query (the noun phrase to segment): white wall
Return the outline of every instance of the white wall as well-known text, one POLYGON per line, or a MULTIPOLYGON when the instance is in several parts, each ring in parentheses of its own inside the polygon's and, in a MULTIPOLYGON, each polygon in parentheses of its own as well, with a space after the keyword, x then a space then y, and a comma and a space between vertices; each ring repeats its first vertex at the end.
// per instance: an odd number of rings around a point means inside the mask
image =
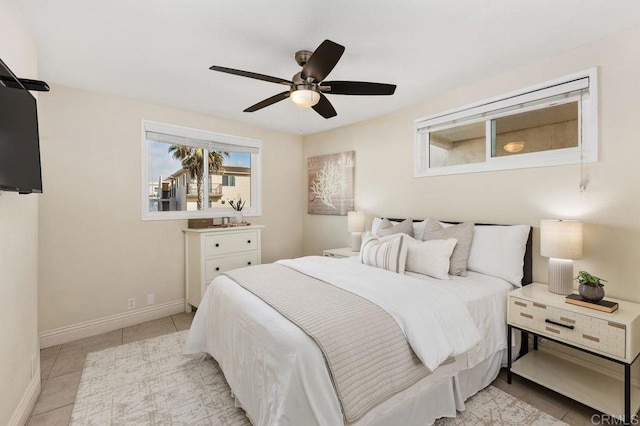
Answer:
MULTIPOLYGON (((0 424, 5 425, 24 420, 23 414, 29 415, 32 407, 29 406, 29 392, 36 397, 39 392, 40 380, 39 375, 32 380, 31 373, 31 361, 33 356, 39 357, 39 349, 37 323, 37 298, 38 272, 37 267, 38 223, 37 216, 39 195, 20 195, 8 192, 0 192, 0 424)), ((25 25, 22 17, 12 1, 0 0, 0 58, 17 74, 22 77, 37 78, 37 49, 35 41, 25 25)))
MULTIPOLYGON (((640 166, 640 123, 637 106, 640 90, 637 80, 637 71, 640 67, 640 28, 635 28, 574 50, 435 97, 415 106, 379 118, 331 131, 305 136, 302 162, 310 156, 356 150, 355 207, 373 216, 424 218, 430 216, 442 219, 511 224, 522 223, 539 227, 540 219, 559 218, 575 218, 585 220, 585 258, 576 262, 575 270, 586 269, 609 280, 606 290, 609 295, 640 302, 640 288, 637 278, 637 260, 640 256, 640 166), (413 178, 413 120, 593 67, 599 65, 600 79, 600 162, 584 167, 588 180, 588 190, 582 194, 579 190, 580 166, 576 165, 419 178, 413 178)), ((304 215, 304 254, 319 254, 322 249, 347 246, 346 217, 304 215)), ((539 256, 537 228, 534 237, 534 280, 547 282, 547 259, 539 256)))
POLYGON ((184 254, 182 229, 187 227, 187 220, 159 221, 142 221, 140 201, 141 163, 141 120, 145 119, 263 140, 263 217, 248 218, 253 224, 263 224, 263 262, 270 262, 280 258, 300 256, 302 246, 302 211, 298 208, 302 203, 302 143, 300 137, 150 104, 56 85, 52 85, 51 93, 41 97, 41 130, 43 173, 45 192, 40 200, 40 332, 127 312, 127 298, 136 296, 138 308, 145 307, 147 293, 155 293, 156 305, 184 298, 184 254))

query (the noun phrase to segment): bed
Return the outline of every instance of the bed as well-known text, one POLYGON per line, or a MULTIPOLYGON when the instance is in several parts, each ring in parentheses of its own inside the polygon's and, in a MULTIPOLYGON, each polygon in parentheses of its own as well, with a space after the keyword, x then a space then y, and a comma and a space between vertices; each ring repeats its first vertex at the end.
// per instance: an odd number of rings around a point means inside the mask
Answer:
MULTIPOLYGON (((403 275, 377 269, 350 259, 307 257, 302 259, 279 261, 279 265, 319 279, 354 291, 352 281, 359 275, 365 283, 391 282, 404 297, 393 296, 384 285, 367 285, 363 296, 377 303, 394 317, 419 357, 429 366, 429 374, 367 410, 354 421, 347 421, 323 352, 317 343, 304 331, 260 298, 226 275, 218 276, 209 286, 194 320, 185 348, 187 354, 206 352, 218 362, 234 394, 237 404, 242 407, 254 425, 352 425, 430 424, 440 417, 452 417, 465 408, 464 401, 493 382, 506 358, 506 294, 513 289, 513 284, 502 278, 472 271, 465 277, 454 277, 444 281, 409 272, 403 275), (446 333, 436 345, 421 340, 426 335, 438 335, 438 331, 425 333, 424 324, 434 319, 420 320, 419 315, 428 315, 409 306, 406 310, 414 313, 405 315, 405 304, 418 303, 422 306, 430 306, 443 322, 460 323, 448 309, 439 309, 431 295, 439 295, 437 300, 447 300, 452 306, 464 306, 463 317, 469 316, 478 335, 472 347, 462 347, 460 342, 474 339, 469 333, 457 339, 452 336, 465 327, 456 325, 456 332, 446 333)), ((531 283, 531 234, 529 230, 521 261, 521 285, 531 283)))

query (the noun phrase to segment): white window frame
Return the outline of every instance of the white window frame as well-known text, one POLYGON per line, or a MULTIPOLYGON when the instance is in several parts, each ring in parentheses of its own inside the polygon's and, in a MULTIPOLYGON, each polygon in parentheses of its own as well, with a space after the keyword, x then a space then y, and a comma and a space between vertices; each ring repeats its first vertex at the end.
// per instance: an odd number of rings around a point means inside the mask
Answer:
POLYGON ((414 177, 422 177, 537 167, 598 162, 598 84, 596 67, 516 91, 415 120, 414 125, 414 177), (492 157, 491 120, 506 116, 577 101, 579 110, 578 118, 579 137, 578 146, 568 148, 496 157, 492 157), (486 125, 486 138, 485 161, 475 163, 429 168, 430 132, 484 121, 486 125))
MULTIPOLYGON (((259 140, 162 123, 142 119, 141 131, 142 173, 141 194, 142 220, 169 220, 203 218, 226 217, 233 216, 234 211, 231 207, 223 208, 208 208, 206 202, 204 211, 169 211, 157 212, 149 211, 148 187, 149 183, 149 154, 147 132, 155 132, 190 140, 183 145, 208 148, 212 145, 230 145, 232 152, 233 146, 242 147, 257 148, 259 153, 251 153, 251 206, 243 209, 243 217, 262 216, 262 175, 261 171, 262 159, 262 142, 259 140)), ((209 175, 204 173, 204 182, 205 188, 209 188, 209 175)), ((204 156, 204 169, 208 170, 208 156, 204 156)))

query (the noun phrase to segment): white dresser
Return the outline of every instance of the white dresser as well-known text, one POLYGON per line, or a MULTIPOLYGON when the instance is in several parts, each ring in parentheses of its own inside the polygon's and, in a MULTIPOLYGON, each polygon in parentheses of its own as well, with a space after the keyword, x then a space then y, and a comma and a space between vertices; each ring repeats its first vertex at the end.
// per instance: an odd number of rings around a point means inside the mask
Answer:
POLYGON ((198 307, 207 287, 216 276, 226 271, 246 266, 261 264, 261 225, 252 226, 221 228, 187 229, 183 230, 185 237, 185 311, 190 312, 192 307, 198 307))

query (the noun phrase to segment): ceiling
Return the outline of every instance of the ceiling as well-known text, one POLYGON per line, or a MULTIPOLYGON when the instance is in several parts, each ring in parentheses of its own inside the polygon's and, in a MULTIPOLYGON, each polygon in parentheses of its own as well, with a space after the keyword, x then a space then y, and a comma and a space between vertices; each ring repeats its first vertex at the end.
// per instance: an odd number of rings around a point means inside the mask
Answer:
POLYGON ((432 96, 588 43, 609 34, 640 25, 640 2, 633 0, 397 0, 326 0, 320 3, 286 0, 261 1, 257 0, 16 0, 38 42, 40 77, 49 82, 145 101, 292 133, 314 133, 378 116, 416 103, 432 96), (398 84, 394 96, 372 97, 328 95, 339 116, 326 120, 310 109, 300 109, 285 101, 253 113, 242 112, 246 107, 282 91, 281 85, 210 71, 208 66, 219 65, 290 79, 300 69, 292 57, 297 50, 314 50, 325 38, 346 46, 344 55, 327 80, 357 80, 398 84))

